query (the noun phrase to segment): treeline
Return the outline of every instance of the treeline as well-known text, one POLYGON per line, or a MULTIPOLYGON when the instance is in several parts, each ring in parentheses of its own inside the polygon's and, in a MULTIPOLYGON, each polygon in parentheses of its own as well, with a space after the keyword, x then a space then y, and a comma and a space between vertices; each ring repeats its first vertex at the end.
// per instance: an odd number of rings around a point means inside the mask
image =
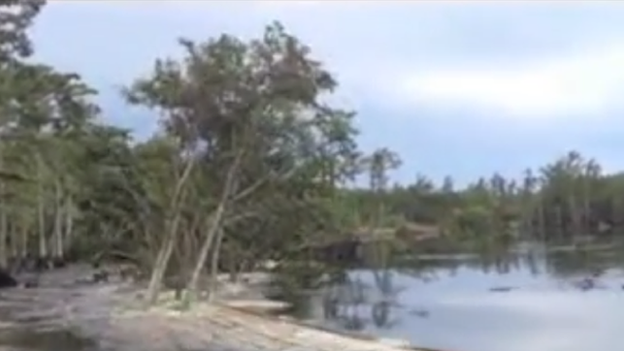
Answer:
POLYGON ((225 34, 200 42, 179 40, 185 54, 181 60, 157 59, 150 74, 136 79, 121 92, 128 104, 151 110, 161 128, 145 141, 132 140, 130 131, 106 123, 99 107, 92 101, 97 92, 73 72, 64 72, 35 60, 27 30, 45 2, 16 0, 0 3, 0 18, 10 25, 0 27, 0 265, 6 267, 10 258, 31 256, 88 259, 105 255, 128 258, 142 268, 150 279, 148 301, 155 301, 163 278, 173 274, 183 278, 189 300, 195 296, 203 271, 209 269, 213 278, 220 266, 235 274, 266 261, 292 262, 305 257, 308 245, 350 233, 354 228, 396 226, 409 222, 435 224, 460 237, 491 238, 514 227, 537 238, 548 239, 599 231, 602 222, 615 227, 620 225, 619 177, 603 177, 596 164, 573 154, 536 174, 528 173, 523 185, 496 176, 461 191, 454 190, 450 179, 438 190, 424 177, 409 187, 388 187, 387 171, 400 165, 398 157, 386 148, 364 156, 356 142, 357 132, 353 126, 354 112, 332 106, 326 99, 339 85, 329 71, 311 55, 310 49, 274 22, 257 39, 246 41, 225 34), (346 190, 362 172, 368 174, 371 186, 365 190, 346 190))
POLYGON ((351 196, 358 207, 357 213, 363 222, 369 220, 371 204, 375 198, 386 207, 384 217, 389 225, 404 222, 411 222, 436 225, 440 227, 441 231, 456 238, 483 242, 494 241, 506 238, 544 241, 549 242, 579 242, 602 236, 619 235, 624 228, 624 174, 605 174, 596 160, 583 157, 580 153, 573 151, 559 159, 536 170, 527 169, 521 177, 509 179, 497 174, 488 178, 484 177, 460 189, 456 188, 451 177, 447 177, 438 185, 421 175, 413 184, 398 185, 376 194, 368 190, 352 191, 351 196))

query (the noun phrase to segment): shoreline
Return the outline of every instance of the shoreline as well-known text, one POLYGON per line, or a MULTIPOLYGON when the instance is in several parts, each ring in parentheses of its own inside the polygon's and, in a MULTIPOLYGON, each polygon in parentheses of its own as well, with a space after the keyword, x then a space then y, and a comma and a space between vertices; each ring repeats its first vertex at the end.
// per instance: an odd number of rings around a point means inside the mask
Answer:
POLYGON ((211 350, 220 351, 269 351, 280 350, 333 351, 338 349, 344 351, 433 351, 429 349, 413 346, 402 340, 386 339, 363 335, 330 330, 288 317, 254 313, 243 307, 227 306, 227 300, 210 303, 196 302, 186 311, 175 310, 171 292, 164 292, 157 305, 148 309, 140 308, 142 290, 132 283, 111 283, 99 285, 78 285, 70 286, 57 277, 64 272, 48 272, 50 285, 35 289, 8 289, 0 291, 2 302, 0 309, 1 316, 11 316, 0 320, 0 351, 5 346, 44 351, 58 349, 69 351, 98 350, 131 351, 211 350), (42 339, 42 333, 75 333, 76 337, 95 344, 87 348, 74 348, 70 345, 40 345, 36 347, 20 344, 20 340, 10 340, 14 335, 25 334, 22 338, 29 340, 42 339))

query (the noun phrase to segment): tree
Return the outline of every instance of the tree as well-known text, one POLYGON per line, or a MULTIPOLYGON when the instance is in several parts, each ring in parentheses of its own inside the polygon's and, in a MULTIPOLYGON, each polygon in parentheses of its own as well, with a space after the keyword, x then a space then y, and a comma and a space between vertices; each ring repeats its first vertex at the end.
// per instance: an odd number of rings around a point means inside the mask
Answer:
MULTIPOLYGON (((292 181, 303 187, 296 192, 316 187, 321 175, 334 179, 340 176, 339 161, 350 157, 355 148, 352 138, 354 131, 350 124, 352 114, 332 107, 322 102, 320 96, 336 88, 336 82, 321 64, 309 57, 309 50, 276 23, 266 28, 263 38, 245 43, 227 34, 200 44, 185 40, 180 40, 187 56, 181 61, 157 60, 152 76, 138 81, 127 91, 128 101, 161 111, 166 132, 176 146, 174 157, 179 163, 169 196, 171 202, 165 207, 166 233, 150 280, 149 301, 155 302, 159 286, 175 246, 182 216, 182 208, 190 190, 193 173, 200 172, 211 185, 205 188, 208 200, 197 207, 207 218, 200 250, 187 286, 189 293, 195 292, 200 274, 211 249, 213 249, 211 265, 214 273, 229 224, 235 219, 268 216, 264 197, 275 197, 269 190, 280 191, 292 181)), ((287 194, 294 190, 286 188, 287 194)))

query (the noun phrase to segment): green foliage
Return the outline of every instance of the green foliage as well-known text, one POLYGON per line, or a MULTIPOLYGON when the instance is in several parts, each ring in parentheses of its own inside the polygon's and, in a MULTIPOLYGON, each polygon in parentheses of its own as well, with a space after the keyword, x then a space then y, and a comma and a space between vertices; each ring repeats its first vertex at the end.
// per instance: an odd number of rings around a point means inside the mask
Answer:
POLYGON ((356 143, 355 113, 332 106, 326 99, 339 84, 309 49, 277 23, 270 24, 258 39, 247 41, 226 34, 200 42, 179 40, 185 54, 181 60, 157 59, 150 74, 131 83, 123 93, 129 104, 150 108, 162 124, 157 133, 141 143, 132 140, 128 131, 104 123, 92 98, 97 93, 77 75, 28 59, 33 49, 25 32, 44 3, 36 1, 0 1, 0 20, 14 24, 0 29, 0 265, 10 256, 37 252, 42 255, 75 255, 83 258, 115 253, 127 256, 149 271, 160 259, 167 271, 189 276, 198 260, 200 269, 214 257, 221 269, 233 272, 256 268, 268 259, 292 264, 280 267, 315 272, 323 269, 310 263, 305 248, 315 243, 342 239, 361 229, 397 228, 416 223, 440 227, 445 246, 480 246, 517 239, 568 240, 608 232, 617 233, 624 225, 624 175, 603 175, 598 164, 574 152, 538 170, 526 172, 521 180, 507 179, 497 174, 459 190, 448 176, 439 187, 422 175, 413 184, 389 186, 389 172, 401 166, 399 156, 384 148, 364 156, 356 143), (353 187, 354 178, 364 173, 369 180, 367 189, 353 187), (167 242, 171 242, 171 261, 161 259, 167 242), (210 259, 203 259, 201 247, 210 247, 210 259), (217 232, 220 237, 211 244, 209 237, 217 232))
MULTIPOLYGON (((487 242, 516 239, 555 241, 584 240, 589 238, 621 233, 624 228, 624 218, 622 214, 624 203, 624 182, 621 174, 603 174, 597 162, 592 159, 586 159, 576 152, 571 152, 536 171, 528 169, 519 179, 507 179, 495 173, 491 178, 481 178, 462 189, 453 188, 451 178, 447 177, 439 187, 420 175, 414 184, 399 185, 377 196, 381 196, 380 200, 387 208, 387 215, 397 216, 411 222, 441 226, 444 232, 460 241, 487 242)), ((365 203, 371 203, 370 195, 367 191, 361 190, 349 194, 360 199, 351 202, 363 204, 359 208, 360 214, 367 211, 365 203)))

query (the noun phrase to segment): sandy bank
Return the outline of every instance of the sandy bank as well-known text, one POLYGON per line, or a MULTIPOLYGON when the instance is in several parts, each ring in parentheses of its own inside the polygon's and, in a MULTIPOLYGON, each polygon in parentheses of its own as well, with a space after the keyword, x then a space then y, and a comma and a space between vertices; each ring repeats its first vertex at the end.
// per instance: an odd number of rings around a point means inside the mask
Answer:
MULTIPOLYGON (((404 343, 393 340, 380 341, 339 334, 310 327, 289 319, 256 315, 219 304, 198 303, 188 311, 181 312, 162 305, 146 310, 137 309, 137 290, 130 285, 114 284, 85 286, 52 284, 40 289, 25 290, 21 289, 6 290, 0 293, 0 316, 4 317, 0 326, 0 350, 3 345, 19 346, 13 338, 19 330, 22 335, 26 330, 34 338, 45 329, 72 330, 91 342, 78 347, 71 348, 65 345, 45 345, 35 348, 41 350, 63 350, 67 351, 100 350, 131 351, 214 350, 261 351, 267 350, 362 351, 398 351, 406 349, 404 343)), ((49 279, 58 283, 61 279, 49 279)))
POLYGON ((292 321, 260 316, 244 312, 228 307, 218 305, 198 306, 189 312, 178 312, 156 308, 149 311, 139 312, 125 312, 125 318, 139 318, 150 321, 150 331, 154 331, 153 326, 159 325, 163 334, 174 335, 178 338, 182 335, 192 334, 194 338, 200 335, 204 345, 208 348, 212 345, 226 345, 230 348, 240 350, 308 350, 329 351, 342 350, 365 351, 369 350, 386 351, 404 350, 404 348, 373 340, 362 339, 338 334, 301 325, 292 321))

